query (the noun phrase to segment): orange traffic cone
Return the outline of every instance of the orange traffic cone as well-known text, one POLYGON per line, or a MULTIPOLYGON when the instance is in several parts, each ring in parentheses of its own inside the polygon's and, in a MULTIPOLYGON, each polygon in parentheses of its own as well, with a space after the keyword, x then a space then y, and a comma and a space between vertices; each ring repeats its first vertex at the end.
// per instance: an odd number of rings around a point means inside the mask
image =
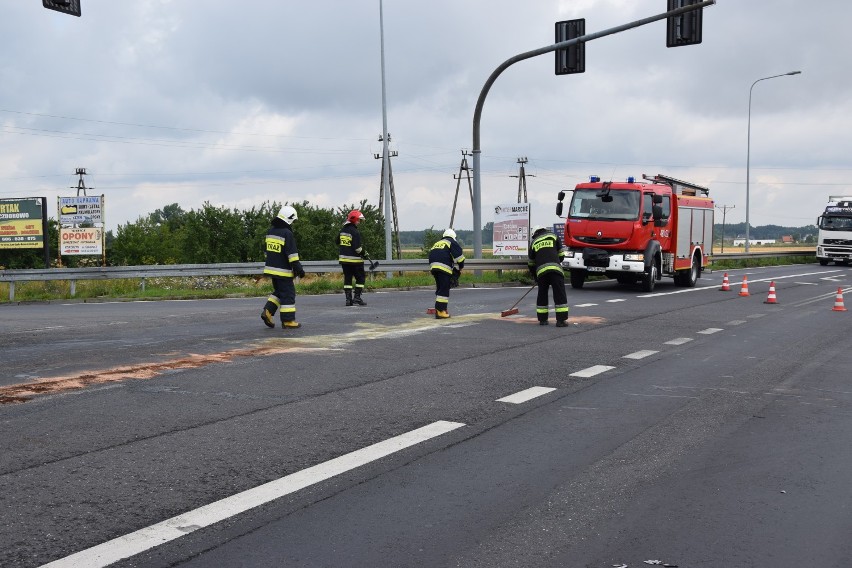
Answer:
POLYGON ((770 285, 768 296, 764 303, 767 304, 778 304, 777 300, 774 282, 773 280, 770 285))
POLYGON ((741 291, 740 290, 739 296, 749 296, 747 276, 744 276, 743 279, 741 291))
POLYGON ((727 273, 724 273, 723 279, 722 286, 719 291, 730 291, 729 279, 727 273))
POLYGON ((844 305, 843 298, 842 289, 838 287, 835 303, 832 311, 847 311, 844 305))

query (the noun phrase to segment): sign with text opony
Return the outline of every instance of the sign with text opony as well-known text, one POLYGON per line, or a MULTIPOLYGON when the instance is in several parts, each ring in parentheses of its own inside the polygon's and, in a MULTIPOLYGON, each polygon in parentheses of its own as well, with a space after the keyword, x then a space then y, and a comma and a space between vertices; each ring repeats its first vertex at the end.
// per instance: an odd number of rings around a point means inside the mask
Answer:
POLYGON ((526 203, 511 203, 495 206, 494 210, 493 239, 493 256, 511 256, 528 257, 530 204, 526 203))
POLYGON ((91 196, 59 197, 59 221, 61 225, 69 225, 85 223, 103 223, 103 195, 99 196, 91 196))
POLYGON ((60 255, 101 255, 103 252, 103 230, 100 228, 62 228, 60 231, 60 255))

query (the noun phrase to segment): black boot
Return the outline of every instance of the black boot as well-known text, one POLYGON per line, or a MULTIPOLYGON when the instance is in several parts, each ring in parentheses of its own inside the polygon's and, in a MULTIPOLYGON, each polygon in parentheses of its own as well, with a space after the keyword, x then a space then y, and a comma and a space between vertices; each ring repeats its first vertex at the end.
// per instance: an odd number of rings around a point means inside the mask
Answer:
POLYGON ((346 302, 345 305, 348 306, 352 306, 353 304, 352 294, 352 290, 350 289, 345 289, 346 302))
POLYGON ((353 303, 355 305, 364 306, 368 305, 363 301, 361 297, 361 290, 360 288, 356 288, 354 292, 354 296, 353 303))

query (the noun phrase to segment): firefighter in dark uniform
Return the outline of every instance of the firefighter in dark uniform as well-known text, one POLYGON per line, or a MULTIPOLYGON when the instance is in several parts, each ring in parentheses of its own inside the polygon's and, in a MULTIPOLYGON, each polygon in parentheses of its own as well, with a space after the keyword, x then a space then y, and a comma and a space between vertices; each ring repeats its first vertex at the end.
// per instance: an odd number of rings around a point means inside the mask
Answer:
POLYGON ((266 259, 263 273, 272 277, 273 293, 268 297, 261 315, 263 322, 270 328, 274 327, 273 319, 276 311, 280 309, 280 317, 282 328, 298 328, 302 325, 296 321, 296 310, 295 301, 296 295, 294 277, 304 277, 305 273, 300 262, 296 240, 291 229, 292 224, 297 220, 297 212, 292 206, 284 206, 273 220, 265 239, 266 259))
POLYGON ((344 276, 344 282, 345 306, 366 306, 366 302, 361 297, 365 283, 365 277, 364 260, 367 255, 363 247, 360 234, 357 225, 365 218, 360 210, 351 210, 347 216, 347 221, 341 229, 338 240, 339 248, 339 260, 344 276), (353 295, 353 279, 354 281, 354 298, 353 295))
POLYGON ((528 265, 531 275, 535 278, 538 285, 538 292, 536 306, 537 319, 540 325, 548 325, 548 292, 552 287, 557 327, 566 327, 569 309, 567 302, 562 264, 564 254, 559 238, 543 226, 535 226, 532 231, 528 257, 528 265))
POLYGON ((456 232, 449 228, 443 232, 442 239, 438 240, 431 248, 429 254, 430 271, 435 280, 436 286, 435 313, 436 319, 444 319, 450 317, 448 310, 450 288, 458 286, 458 279, 464 266, 465 258, 463 254, 463 250, 456 240, 456 232))

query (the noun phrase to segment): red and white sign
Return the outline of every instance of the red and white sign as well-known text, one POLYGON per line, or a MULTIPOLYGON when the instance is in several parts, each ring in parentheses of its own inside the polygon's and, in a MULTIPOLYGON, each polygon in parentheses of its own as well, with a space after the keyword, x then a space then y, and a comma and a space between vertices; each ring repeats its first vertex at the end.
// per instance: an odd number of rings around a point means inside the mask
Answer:
POLYGON ((103 254, 103 229, 99 228, 62 228, 60 231, 60 255, 99 255, 103 254))

